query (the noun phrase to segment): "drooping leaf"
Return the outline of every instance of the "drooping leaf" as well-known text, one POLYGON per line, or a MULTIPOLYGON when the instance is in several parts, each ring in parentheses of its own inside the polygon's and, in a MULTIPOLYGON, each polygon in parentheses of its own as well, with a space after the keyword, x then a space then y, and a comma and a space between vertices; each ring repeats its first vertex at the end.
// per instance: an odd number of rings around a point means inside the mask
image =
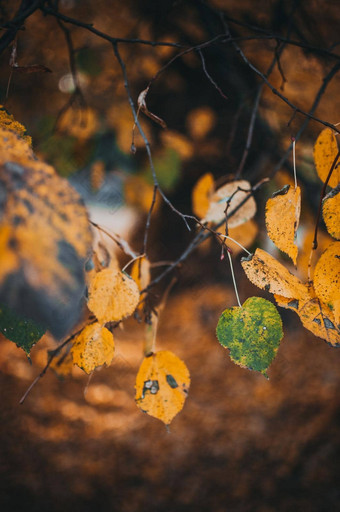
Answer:
POLYGON ((244 223, 253 218, 256 212, 256 204, 254 198, 251 196, 240 208, 239 205, 248 197, 251 186, 249 182, 244 180, 239 180, 227 184, 217 190, 212 196, 210 201, 209 210, 202 221, 207 222, 212 222, 217 223, 222 221, 225 217, 225 210, 227 201, 230 201, 228 210, 228 214, 231 214, 238 206, 239 208, 228 221, 228 227, 236 227, 244 223))
POLYGON ((147 287, 150 282, 150 262, 146 257, 142 257, 135 261, 132 266, 131 271, 131 277, 136 283, 140 291, 147 287))
POLYGON ((159 351, 144 358, 137 375, 136 380, 136 391, 135 400, 138 407, 144 412, 162 421, 168 426, 172 420, 178 413, 183 408, 190 384, 190 375, 186 366, 183 361, 170 351, 159 351))
POLYGON ((257 248, 254 254, 241 260, 241 264, 249 280, 258 287, 271 293, 275 293, 288 298, 302 298, 308 296, 308 289, 299 279, 292 274, 280 263, 272 256, 261 249, 257 248))
POLYGON ((112 334, 109 330, 98 323, 94 323, 85 327, 75 339, 72 346, 71 353, 72 351, 73 362, 87 373, 91 373, 94 369, 105 364, 107 366, 111 364, 114 354, 114 339, 112 334))
POLYGON ((53 168, 36 159, 28 143, 13 132, 0 128, 0 300, 20 315, 26 316, 39 324, 45 325, 55 336, 62 336, 78 321, 82 308, 82 302, 85 289, 84 262, 91 248, 92 237, 86 210, 80 197, 70 185, 56 174, 53 168))
POLYGON ((293 311, 298 314, 302 323, 306 329, 310 330, 313 334, 325 340, 330 344, 334 346, 340 346, 340 330, 335 320, 333 312, 327 305, 323 303, 317 298, 312 296, 311 294, 303 299, 293 299, 280 296, 275 294, 274 296, 276 301, 279 306, 293 311))
POLYGON ((192 193, 192 209, 194 214, 200 219, 204 217, 207 213, 209 208, 210 200, 210 196, 212 195, 214 183, 213 175, 211 173, 207 173, 200 177, 193 188, 192 193))
POLYGON ((338 240, 340 239, 340 185, 339 185, 329 193, 323 200, 322 213, 323 211, 323 218, 328 231, 331 236, 338 240))
MULTIPOLYGON (((333 132, 330 128, 324 128, 319 135, 314 146, 314 160, 317 172, 321 180, 325 182, 338 151, 338 146, 336 138, 333 132)), ((334 170, 328 184, 333 188, 339 184, 340 178, 340 168, 338 165, 334 170)))
POLYGON ((301 191, 299 185, 295 189, 288 184, 284 188, 277 192, 267 201, 266 206, 265 216, 267 232, 270 238, 278 248, 290 257, 295 265, 297 260, 298 248, 295 242, 296 233, 299 223, 301 207, 301 191))
POLYGON ((283 336, 282 323, 280 316, 276 308, 272 303, 265 299, 260 297, 251 297, 245 301, 242 307, 235 307, 227 309, 223 312, 219 319, 217 327, 217 337, 222 346, 229 349, 231 359, 237 364, 242 367, 258 371, 267 377, 267 370, 275 357, 281 340, 283 336))
POLYGON ((106 268, 95 274, 91 280, 89 287, 88 309, 95 314, 99 322, 104 323, 114 321, 119 321, 131 315, 135 310, 139 301, 139 291, 136 282, 128 275, 110 268, 106 268))
POLYGON ((3 304, 0 304, 0 332, 8 339, 12 341, 25 351, 28 356, 32 347, 34 345, 35 345, 46 332, 46 328, 38 325, 31 320, 19 316, 3 304))
POLYGON ((313 283, 314 289, 317 296, 322 302, 330 306, 334 312, 336 322, 339 323, 340 299, 340 242, 337 241, 330 244, 328 248, 324 252, 319 259, 314 270, 313 283))

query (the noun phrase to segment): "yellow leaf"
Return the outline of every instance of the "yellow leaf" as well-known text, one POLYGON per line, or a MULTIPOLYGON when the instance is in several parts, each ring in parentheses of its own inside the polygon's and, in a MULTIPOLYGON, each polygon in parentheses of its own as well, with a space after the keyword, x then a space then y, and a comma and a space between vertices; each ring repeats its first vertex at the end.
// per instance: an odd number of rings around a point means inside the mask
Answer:
POLYGON ((295 266, 297 261, 298 248, 295 242, 296 232, 299 224, 301 205, 301 190, 297 185, 296 189, 288 185, 274 194, 266 203, 266 210, 265 217, 268 236, 280 250, 287 254, 292 260, 295 266))
MULTIPOLYGON (((252 245, 256 237, 258 232, 258 228, 257 224, 254 220, 250 220, 234 228, 229 229, 229 236, 237 241, 238 243, 247 248, 252 245)), ((234 256, 242 252, 242 248, 231 240, 227 239, 226 242, 227 246, 231 249, 234 256)), ((225 223, 217 230, 224 235, 225 231, 225 223)))
POLYGON ((104 365, 110 365, 114 355, 114 339, 112 333, 107 329, 98 323, 94 323, 85 327, 75 339, 71 350, 73 358, 73 362, 87 373, 91 373, 96 367, 104 365))
MULTIPOLYGON (((228 210, 228 214, 231 214, 242 202, 248 195, 248 191, 252 190, 249 182, 244 180, 239 180, 226 184, 220 188, 212 195, 208 211, 205 218, 201 221, 219 223, 225 218, 225 210, 227 201, 232 197, 228 210)), ((228 228, 236 227, 249 220, 256 214, 256 204, 254 198, 251 196, 232 216, 228 221, 228 228)))
POLYGON ((174 131, 166 130, 161 133, 162 143, 168 148, 174 149, 180 156, 183 160, 190 158, 193 154, 193 149, 192 145, 188 139, 183 135, 179 133, 174 131))
POLYGON ((340 185, 334 189, 324 198, 323 203, 323 209, 322 207, 324 221, 328 231, 331 236, 338 240, 340 239, 340 185))
POLYGON ((131 277, 136 283, 140 291, 146 288, 150 282, 150 262, 146 257, 142 257, 135 261, 132 266, 131 273, 131 277))
POLYGON ((69 108, 60 118, 58 126, 60 130, 65 132, 70 135, 78 139, 83 140, 89 139, 98 129, 99 125, 96 112, 92 108, 86 107, 88 108, 69 108))
MULTIPOLYGON (((338 151, 338 146, 337 141, 333 132, 330 128, 325 128, 319 135, 314 146, 314 160, 317 172, 321 180, 325 182, 338 151)), ((339 184, 340 178, 340 168, 339 163, 335 168, 328 183, 333 188, 339 184)))
POLYGON ((0 104, 0 127, 6 130, 10 130, 16 134, 24 140, 30 147, 32 143, 31 137, 26 134, 26 128, 20 123, 14 119, 13 115, 7 112, 5 108, 0 104))
POLYGON ((303 299, 295 299, 283 297, 275 294, 274 296, 276 301, 279 306, 289 309, 297 313, 304 327, 309 330, 315 335, 325 340, 329 343, 334 346, 340 345, 340 331, 335 320, 332 310, 326 305, 310 294, 303 299))
POLYGON ((0 299, 17 312, 45 326, 56 336, 62 336, 78 321, 81 311, 81 300, 84 294, 84 263, 91 249, 92 237, 87 212, 77 192, 69 185, 68 181, 58 176, 52 167, 38 160, 34 155, 28 143, 13 132, 0 128, 0 188, 1 192, 0 211, 0 299))
POLYGON ((193 188, 192 193, 192 209, 194 214, 200 219, 204 217, 208 212, 210 200, 210 196, 212 195, 214 183, 213 175, 211 173, 207 173, 200 177, 193 188))
POLYGON ((272 256, 263 250, 258 248, 255 253, 246 258, 242 258, 241 264, 249 280, 258 287, 271 293, 281 295, 288 298, 305 298, 308 294, 308 288, 296 277, 292 274, 280 263, 272 256))
POLYGON ((216 122, 216 116, 213 110, 209 107, 200 107, 189 112, 186 122, 190 134, 193 139, 201 140, 211 131, 214 126, 216 122))
POLYGON ((88 308, 94 313, 98 320, 102 323, 119 321, 131 315, 135 310, 139 301, 139 292, 138 287, 134 280, 124 273, 110 268, 106 268, 95 274, 91 280, 89 287, 89 293, 88 308))
POLYGON ((144 412, 159 419, 168 425, 177 414, 183 408, 190 384, 190 376, 187 368, 183 361, 170 351, 159 351, 144 358, 137 375, 136 380, 136 396, 135 398, 137 406, 144 412))
POLYGON ((330 244, 328 248, 324 252, 319 259, 316 265, 314 273, 314 289, 317 296, 322 302, 328 305, 333 309, 336 308, 336 316, 338 317, 340 302, 340 242, 337 241, 330 244))
MULTIPOLYGON (((139 176, 130 176, 126 181, 124 186, 125 198, 127 204, 137 207, 145 213, 149 213, 148 212, 152 203, 154 187, 145 181, 146 180, 139 176)), ((159 203, 160 202, 156 201, 155 208, 157 208, 159 203)))

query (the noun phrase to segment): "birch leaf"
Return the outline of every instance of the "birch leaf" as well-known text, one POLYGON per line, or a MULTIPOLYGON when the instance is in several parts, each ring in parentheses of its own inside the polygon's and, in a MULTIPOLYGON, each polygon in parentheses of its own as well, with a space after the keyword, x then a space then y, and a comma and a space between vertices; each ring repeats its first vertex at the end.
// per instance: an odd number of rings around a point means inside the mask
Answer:
POLYGON ((289 184, 273 195, 267 202, 265 216, 267 232, 270 238, 278 248, 289 256, 295 265, 297 260, 298 248, 295 242, 296 233, 299 223, 301 207, 301 192, 300 187, 293 188, 289 184))
POLYGON ((337 241, 330 244, 328 248, 324 252, 319 259, 314 270, 314 275, 313 284, 316 295, 323 303, 328 304, 331 308, 336 310, 336 319, 338 322, 338 315, 340 303, 340 242, 337 241))
POLYGON ((79 320, 85 288, 84 263, 91 249, 92 237, 87 212, 79 195, 66 180, 59 177, 52 167, 38 160, 34 155, 27 141, 11 131, 0 127, 0 255, 1 259, 0 274, 0 300, 17 313, 47 327, 56 337, 61 337, 79 320))
MULTIPOLYGON (((202 222, 209 222, 220 223, 225 217, 225 209, 228 200, 230 200, 228 211, 230 215, 242 202, 248 196, 251 186, 249 182, 244 180, 239 180, 227 184, 218 189, 212 196, 210 202, 209 209, 202 222)), ((228 221, 228 227, 232 228, 242 224, 253 218, 256 212, 256 204, 254 198, 251 196, 232 216, 228 221)))
MULTIPOLYGON (((317 172, 321 180, 325 182, 338 151, 338 146, 336 138, 333 132, 330 128, 324 128, 319 135, 314 146, 314 160, 317 172)), ((334 188, 339 184, 340 178, 340 166, 337 164, 332 174, 328 183, 330 187, 334 188)))
POLYGON ((217 327, 217 337, 222 346, 229 349, 231 359, 239 366, 260 372, 267 377, 267 370, 276 355, 281 340, 283 336, 282 323, 280 316, 275 306, 266 299, 258 297, 251 297, 245 301, 242 307, 234 307, 225 310, 220 317, 217 327))
POLYGON ((131 277, 136 283, 140 291, 147 287, 150 282, 150 262, 146 257, 142 257, 135 261, 132 266, 131 273, 131 277))
POLYGON ((86 326, 75 339, 71 350, 74 363, 82 369, 88 374, 92 372, 96 368, 103 365, 110 365, 114 355, 114 339, 112 333, 107 329, 98 323, 94 323, 94 324, 86 326))
POLYGON ((278 294, 288 298, 302 298, 308 296, 308 288, 299 279, 292 274, 280 263, 272 256, 263 250, 258 248, 255 253, 241 260, 241 264, 249 280, 258 287, 272 293, 278 294))
POLYGON ((212 173, 207 173, 200 177, 193 188, 192 193, 192 209, 194 214, 200 219, 204 217, 207 213, 209 208, 210 198, 212 194, 214 185, 214 181, 212 173))
POLYGON ((324 222, 328 231, 331 236, 338 240, 340 239, 340 185, 339 185, 329 193, 323 200, 323 205, 322 209, 324 222))
POLYGON ((0 305, 0 332, 8 339, 14 342, 17 346, 21 348, 29 355, 31 349, 35 343, 37 343, 46 331, 46 328, 38 325, 34 322, 28 319, 26 319, 17 315, 4 305, 0 305))
POLYGON ((183 408, 190 384, 190 375, 186 366, 183 361, 170 351, 159 351, 144 358, 137 375, 136 380, 136 394, 135 398, 137 406, 144 412, 162 421, 168 426, 172 420, 183 408))
POLYGON ((139 301, 139 292, 138 287, 134 280, 126 274, 107 267, 95 274, 90 281, 88 307, 101 323, 105 323, 113 321, 119 321, 131 315, 135 310, 139 301))
POLYGON ((279 306, 293 311, 298 314, 303 325, 316 336, 325 340, 330 344, 334 346, 340 346, 340 331, 335 319, 333 312, 327 305, 321 302, 318 298, 314 297, 310 294, 303 299, 293 299, 280 296, 275 294, 274 296, 276 301, 279 306))

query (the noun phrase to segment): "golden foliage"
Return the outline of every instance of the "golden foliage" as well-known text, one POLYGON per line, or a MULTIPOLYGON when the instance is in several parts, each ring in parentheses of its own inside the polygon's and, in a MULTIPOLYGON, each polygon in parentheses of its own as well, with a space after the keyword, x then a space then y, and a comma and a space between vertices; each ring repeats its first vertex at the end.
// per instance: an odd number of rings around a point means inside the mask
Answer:
POLYGON ((32 141, 31 137, 27 135, 26 128, 20 123, 14 119, 13 115, 6 111, 6 109, 0 104, 0 127, 13 132, 21 138, 30 146, 32 145, 32 141))
POLYGON ((175 131, 167 130, 161 132, 161 137, 162 141, 165 147, 170 148, 176 151, 180 156, 184 160, 191 158, 193 154, 193 149, 192 145, 188 139, 183 135, 175 131))
POLYGON ((328 231, 331 236, 338 240, 340 239, 340 187, 335 188, 324 199, 322 208, 324 221, 328 231))
POLYGON ((85 327, 75 339, 71 348, 74 363, 89 374, 98 367, 104 365, 110 365, 114 355, 114 339, 112 333, 107 329, 98 323, 94 323, 85 327))
MULTIPOLYGON (((338 151, 338 146, 337 141, 333 132, 330 128, 325 128, 319 135, 314 146, 314 160, 317 172, 321 180, 325 182, 338 151)), ((334 170, 328 184, 334 188, 340 183, 340 168, 338 165, 334 170)))
MULTIPOLYGON (((208 211, 205 217, 202 221, 207 222, 212 222, 217 223, 221 221, 225 218, 225 210, 227 201, 230 201, 228 210, 228 214, 231 214, 242 202, 248 196, 251 189, 250 183, 245 180, 239 180, 226 184, 220 188, 212 195, 208 211)), ((254 198, 251 196, 235 213, 228 221, 228 227, 236 227, 249 220, 256 214, 256 204, 254 198)))
POLYGON ((308 296, 308 289, 299 279, 292 274, 280 263, 272 256, 261 249, 257 248, 254 254, 249 257, 242 259, 241 264, 247 276, 251 282, 260 288, 265 290, 271 293, 281 295, 287 298, 299 299, 308 296))
POLYGON ((136 394, 135 398, 137 406, 144 412, 162 421, 168 426, 177 413, 183 408, 190 384, 190 375, 185 363, 170 351, 159 351, 144 358, 137 375, 136 380, 136 394))
POLYGON ((338 315, 340 307, 340 242, 337 241, 330 244, 328 248, 324 252, 319 259, 316 265, 314 273, 314 287, 317 297, 324 303, 337 312, 337 324, 339 321, 338 315))
POLYGON ((84 108, 69 108, 61 117, 58 124, 58 128, 62 131, 76 138, 84 141, 88 139, 93 136, 99 127, 99 123, 96 112, 92 109, 88 107, 84 108))
POLYGON ((295 299, 274 295, 276 301, 279 306, 289 309, 297 313, 304 327, 309 330, 315 335, 325 340, 329 343, 334 346, 340 345, 340 332, 335 320, 333 312, 327 305, 321 302, 318 298, 314 297, 310 293, 302 299, 295 299))
POLYGON ((278 248, 289 256, 295 265, 297 260, 298 248, 295 242, 296 233, 299 223, 301 207, 301 191, 299 185, 295 189, 288 185, 288 186, 277 192, 267 201, 265 213, 266 226, 268 235, 278 248))
MULTIPOLYGON (((230 237, 237 241, 238 243, 247 248, 251 246, 255 239, 258 233, 258 226, 256 222, 252 219, 234 228, 230 228, 228 232, 230 237)), ((226 240, 227 246, 231 249, 234 256, 240 253, 242 250, 239 245, 238 245, 230 239, 226 240)), ((225 229, 225 224, 219 228, 219 232, 224 233, 225 229)))
POLYGON ((142 257, 135 261, 132 266, 131 273, 131 277, 136 283, 140 291, 146 288, 150 282, 150 262, 146 257, 142 257))
POLYGON ((138 287, 134 280, 126 274, 119 271, 118 272, 110 268, 107 268, 100 271, 93 276, 90 282, 89 291, 88 307, 101 323, 120 321, 129 316, 135 311, 139 301, 139 292, 138 287))
POLYGON ((207 214, 209 207, 210 201, 210 197, 213 191, 214 183, 213 175, 211 173, 207 173, 200 177, 193 188, 192 193, 192 209, 195 215, 199 218, 203 218, 207 214))
MULTIPOLYGON (((152 203, 154 187, 148 183, 143 177, 139 176, 130 176, 126 181, 124 187, 125 199, 126 203, 132 206, 139 208, 143 212, 147 214, 149 210, 152 203)), ((158 202, 156 201, 155 207, 157 207, 158 202)))
POLYGON ((193 139, 200 140, 204 138, 212 129, 216 123, 216 114, 209 106, 196 108, 190 111, 187 117, 186 122, 190 135, 193 139))

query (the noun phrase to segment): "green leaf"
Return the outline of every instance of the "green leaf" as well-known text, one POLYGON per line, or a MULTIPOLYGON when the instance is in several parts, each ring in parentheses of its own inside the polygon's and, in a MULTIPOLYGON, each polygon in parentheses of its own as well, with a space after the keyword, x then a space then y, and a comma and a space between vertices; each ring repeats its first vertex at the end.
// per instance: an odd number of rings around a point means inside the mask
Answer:
POLYGON ((12 341, 25 351, 28 356, 32 347, 32 346, 39 341, 46 331, 46 329, 29 320, 17 315, 5 306, 0 303, 0 332, 8 339, 12 341))
POLYGON ((281 318, 275 306, 266 299, 258 297, 251 297, 245 301, 242 307, 235 307, 225 310, 220 317, 217 326, 217 337, 221 345, 229 349, 231 359, 237 364, 242 367, 257 371, 268 377, 266 371, 275 357, 281 340, 283 336, 282 323, 281 318))

